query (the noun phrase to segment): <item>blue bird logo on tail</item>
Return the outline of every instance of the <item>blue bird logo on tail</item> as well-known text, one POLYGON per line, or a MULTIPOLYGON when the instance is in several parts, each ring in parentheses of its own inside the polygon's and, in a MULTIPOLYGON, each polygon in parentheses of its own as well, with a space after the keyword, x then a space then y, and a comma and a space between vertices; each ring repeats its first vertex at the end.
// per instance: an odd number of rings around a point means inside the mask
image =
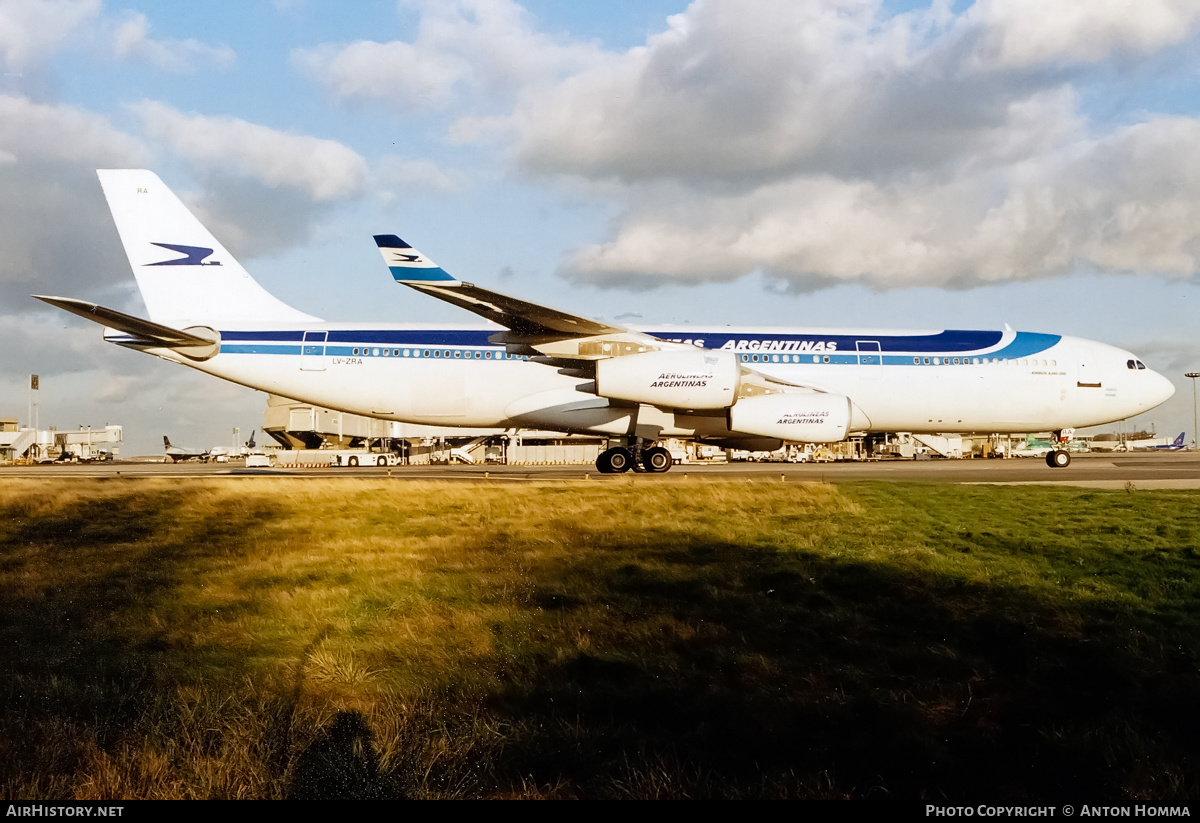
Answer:
POLYGON ((184 257, 147 264, 152 266, 185 265, 217 266, 221 265, 220 261, 203 262, 215 251, 211 248, 162 243, 151 243, 156 246, 185 255, 184 257))

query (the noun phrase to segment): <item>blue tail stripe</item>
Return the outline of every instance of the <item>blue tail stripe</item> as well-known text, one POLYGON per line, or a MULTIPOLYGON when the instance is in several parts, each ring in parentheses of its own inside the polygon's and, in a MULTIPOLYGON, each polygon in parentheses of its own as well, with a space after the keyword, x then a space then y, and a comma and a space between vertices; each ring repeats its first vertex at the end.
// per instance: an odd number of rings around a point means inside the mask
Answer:
POLYGON ((456 279, 439 267, 428 268, 424 267, 412 267, 390 266, 389 270, 396 281, 452 281, 456 279))

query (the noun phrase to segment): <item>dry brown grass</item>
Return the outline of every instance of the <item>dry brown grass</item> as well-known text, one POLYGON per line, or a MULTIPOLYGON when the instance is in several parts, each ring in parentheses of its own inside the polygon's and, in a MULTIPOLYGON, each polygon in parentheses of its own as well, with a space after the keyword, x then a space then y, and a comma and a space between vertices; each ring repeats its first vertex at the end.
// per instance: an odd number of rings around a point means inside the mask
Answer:
POLYGON ((1195 651, 1174 649, 1196 624, 1186 605, 1200 587, 1191 529, 1200 534, 1194 497, 1186 519, 1170 495, 1138 499, 906 487, 697 482, 502 486, 378 481, 240 478, 181 482, 142 480, 16 482, 0 485, 0 642, 0 795, 8 798, 267 797, 807 797, 952 795, 972 783, 998 797, 1037 796, 1065 780, 1107 798, 1163 786, 1171 798, 1192 792, 1196 683, 1195 651), (1032 495, 1073 513, 1069 532, 1052 523, 1015 531, 1032 495), (1031 783, 1011 768, 982 768, 996 753, 1038 763, 1044 773, 1031 783), (1122 550, 1131 534, 1144 544, 1139 553, 1122 550), (1192 712, 1160 723, 1165 710, 1192 712))

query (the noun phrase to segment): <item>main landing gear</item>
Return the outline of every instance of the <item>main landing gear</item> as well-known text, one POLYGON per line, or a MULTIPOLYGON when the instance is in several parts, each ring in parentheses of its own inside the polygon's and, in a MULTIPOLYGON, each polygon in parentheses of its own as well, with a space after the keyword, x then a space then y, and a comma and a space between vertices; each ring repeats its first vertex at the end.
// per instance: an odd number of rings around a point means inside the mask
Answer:
POLYGON ((630 470, 656 473, 667 472, 672 466, 674 461, 669 451, 661 446, 642 447, 641 442, 636 441, 628 447, 622 446, 608 449, 600 454, 595 462, 600 473, 622 473, 630 470))
POLYGON ((1070 465, 1071 461, 1071 455, 1066 449, 1057 447, 1060 444, 1064 445, 1070 442, 1073 436, 1074 429, 1064 429, 1053 432, 1053 441, 1056 447, 1046 454, 1046 462, 1049 467, 1054 468, 1064 468, 1070 465))

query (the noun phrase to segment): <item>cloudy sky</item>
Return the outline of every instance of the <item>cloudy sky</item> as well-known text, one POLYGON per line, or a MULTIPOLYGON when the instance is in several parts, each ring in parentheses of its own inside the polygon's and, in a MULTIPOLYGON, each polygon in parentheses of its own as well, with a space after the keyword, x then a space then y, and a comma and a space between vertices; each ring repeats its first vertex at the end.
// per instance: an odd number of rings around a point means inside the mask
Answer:
POLYGON ((41 375, 40 425, 124 424, 127 455, 159 451, 162 434, 205 448, 260 425, 266 396, 100 342, 98 327, 33 302, 32 292, 79 297, 136 313, 143 311, 96 179, 95 168, 153 168, 271 292, 304 311, 333 320, 467 320, 471 317, 393 284, 369 235, 396 232, 460 278, 576 312, 623 322, 948 328, 1015 328, 1076 335, 1128 347, 1180 389, 1170 404, 1133 422, 1172 434, 1192 427, 1191 385, 1182 372, 1200 369, 1195 318, 1200 292, 1200 2, 1185 0, 614 0, 584 4, 536 0, 165 2, 78 0, 0 0, 0 416, 28 417, 28 374, 41 375))

